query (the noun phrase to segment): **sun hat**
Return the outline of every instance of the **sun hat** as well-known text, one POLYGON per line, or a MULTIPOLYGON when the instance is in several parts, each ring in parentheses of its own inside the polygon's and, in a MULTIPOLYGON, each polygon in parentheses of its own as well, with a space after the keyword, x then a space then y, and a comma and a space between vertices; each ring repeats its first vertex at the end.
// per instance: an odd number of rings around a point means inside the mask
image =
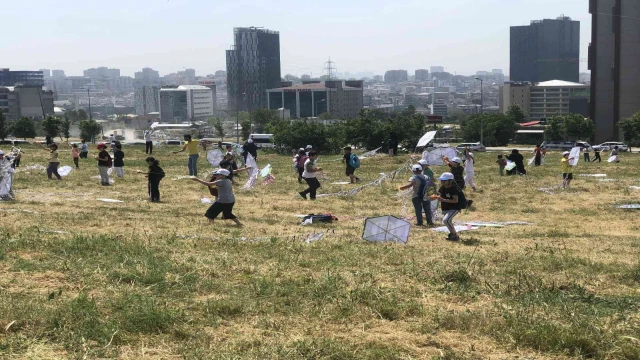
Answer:
POLYGON ((313 148, 312 145, 307 145, 305 149, 312 149, 313 148))
POLYGON ((214 172, 214 175, 218 175, 229 176, 230 174, 229 170, 223 169, 219 169, 214 172))
POLYGON ((427 160, 421 159, 423 160, 419 160, 418 162, 421 166, 426 167, 424 166, 429 166, 429 164, 427 160))
POLYGON ((461 164, 462 162, 462 160, 458 157, 454 157, 452 160, 452 162, 457 162, 455 163, 461 164))
POLYGON ((469 153, 467 154, 473 158, 475 158, 473 153, 469 153))
POLYGON ((454 177, 452 173, 450 173, 446 172, 448 173, 444 173, 437 179, 443 181, 450 180, 454 180, 454 177))
POLYGON ((304 151, 305 149, 304 148, 300 148, 299 151, 304 151))
POLYGON ((412 169, 414 172, 417 171, 421 171, 423 170, 422 166, 418 165, 414 165, 413 164, 412 169))
POLYGON ((564 153, 563 151, 563 156, 568 155, 570 155, 570 152, 566 151, 564 153))

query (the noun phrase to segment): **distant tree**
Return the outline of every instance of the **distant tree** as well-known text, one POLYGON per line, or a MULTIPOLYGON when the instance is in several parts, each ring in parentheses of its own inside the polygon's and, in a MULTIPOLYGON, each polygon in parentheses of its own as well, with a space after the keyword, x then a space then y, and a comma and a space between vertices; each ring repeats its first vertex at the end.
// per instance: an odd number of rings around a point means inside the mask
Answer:
POLYGON ((453 123, 460 123, 468 118, 469 115, 462 110, 461 109, 453 108, 449 113, 447 117, 447 121, 453 123))
POLYGON ((34 138, 36 135, 36 126, 35 122, 31 119, 26 117, 23 117, 13 123, 11 127, 11 131, 15 137, 25 139, 30 138, 34 138))
POLYGON ((255 129, 255 133, 260 133, 264 132, 265 127, 271 122, 279 120, 279 116, 277 110, 263 109, 257 109, 252 111, 250 115, 250 119, 255 129))
POLYGON ((225 130, 223 121, 220 119, 215 119, 215 120, 212 125, 216 133, 216 135, 220 137, 222 142, 223 141, 224 141, 225 134, 225 130))
POLYGON ((251 122, 247 119, 243 120, 242 120, 240 124, 241 126, 241 136, 243 140, 247 140, 249 137, 251 133, 251 122))
POLYGON ((65 116, 65 117, 61 123, 60 130, 61 134, 65 136, 66 141, 68 141, 70 134, 71 122, 68 117, 65 116))
POLYGON ((566 115, 558 115, 554 116, 550 119, 545 131, 546 137, 547 139, 552 141, 569 140, 584 140, 589 139, 595 134, 595 126, 592 120, 585 118, 581 115, 577 114, 568 114, 566 115))
POLYGON ((618 125, 623 132, 624 140, 629 143, 630 146, 636 146, 640 145, 640 111, 631 116, 621 121, 618 125))
POLYGON ((334 118, 333 115, 327 112, 323 112, 325 113, 321 113, 318 117, 322 120, 330 120, 334 118))
POLYGON ((9 132, 9 125, 5 116, 3 112, 0 109, 0 140, 4 141, 7 136, 8 136, 9 132))
POLYGON ((476 142, 481 140, 481 127, 483 125, 484 145, 491 146, 506 146, 512 140, 516 133, 516 129, 517 125, 513 119, 503 114, 474 114, 460 124, 460 133, 465 141, 470 142, 476 142))
POLYGON ((516 104, 513 104, 507 109, 506 116, 512 119, 517 123, 521 123, 526 121, 527 117, 526 113, 522 110, 520 106, 516 104))
POLYGON ((78 116, 78 112, 75 110, 69 110, 65 112, 65 117, 69 119, 72 123, 75 123, 77 121, 79 121, 78 116))
POLYGON ((564 131, 561 117, 555 116, 549 120, 547 125, 545 129, 545 138, 550 141, 559 141, 564 140, 564 131))
POLYGON ((81 138, 87 141, 94 141, 96 136, 100 134, 102 130, 101 125, 94 120, 82 120, 78 125, 81 134, 81 138))
POLYGON ((79 109, 77 112, 77 120, 82 121, 89 119, 89 117, 84 109, 79 109))
POLYGON ((61 125, 62 125, 62 121, 61 119, 57 117, 53 117, 49 116, 48 118, 42 121, 42 127, 46 134, 52 138, 53 138, 57 137, 60 133, 61 125))

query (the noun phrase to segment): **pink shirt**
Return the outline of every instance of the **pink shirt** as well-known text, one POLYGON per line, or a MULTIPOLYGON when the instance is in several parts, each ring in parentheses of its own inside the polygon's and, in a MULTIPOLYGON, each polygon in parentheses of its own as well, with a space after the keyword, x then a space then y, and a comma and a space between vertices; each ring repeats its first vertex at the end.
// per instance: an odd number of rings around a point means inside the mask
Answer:
POLYGON ((72 148, 71 151, 73 158, 79 158, 79 149, 77 148, 72 148))

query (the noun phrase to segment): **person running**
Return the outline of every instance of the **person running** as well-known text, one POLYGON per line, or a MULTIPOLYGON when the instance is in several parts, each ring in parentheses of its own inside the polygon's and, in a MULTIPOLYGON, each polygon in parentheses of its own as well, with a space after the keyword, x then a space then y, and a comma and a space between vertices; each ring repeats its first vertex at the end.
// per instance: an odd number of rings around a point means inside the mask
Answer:
POLYGON ((172 153, 177 154, 186 151, 188 152, 188 170, 190 176, 197 176, 197 163, 199 156, 199 151, 198 147, 200 143, 198 140, 193 140, 191 135, 186 134, 184 137, 185 143, 182 149, 178 151, 175 151, 172 153))
POLYGON ((433 171, 430 169, 429 164, 427 160, 422 159, 418 161, 418 163, 423 169, 423 174, 433 181, 434 177, 435 179, 433 171))
POLYGON ((152 136, 153 130, 147 130, 144 132, 145 148, 145 154, 147 154, 151 155, 153 151, 153 145, 152 136))
POLYGON ((48 162, 48 166, 46 170, 48 179, 51 181, 54 174, 57 180, 61 180, 61 176, 58 173, 58 169, 60 162, 58 155, 58 147, 56 143, 52 143, 46 147, 41 144, 40 145, 44 150, 49 151, 50 154, 48 162))
POLYGON ((242 226, 241 222, 237 218, 232 211, 235 204, 235 199, 232 182, 228 177, 231 173, 225 169, 217 169, 213 175, 213 181, 207 182, 197 178, 191 179, 208 187, 217 187, 217 197, 215 201, 206 212, 205 215, 209 220, 209 224, 213 224, 218 215, 223 214, 222 220, 233 220, 238 226, 242 226))
POLYGON ((100 143, 96 146, 100 153, 95 157, 98 163, 98 168, 102 186, 110 186, 109 179, 108 170, 112 165, 112 160, 111 156, 107 150, 106 152, 106 147, 104 143, 100 143))
POLYGON ((150 202, 155 203, 160 202, 160 198, 159 185, 161 180, 165 177, 165 173, 163 169, 159 166, 159 161, 152 157, 147 157, 145 160, 149 167, 147 174, 139 170, 138 169, 137 173, 144 173, 148 180, 148 191, 150 202))
POLYGON ((352 166, 352 156, 357 156, 354 154, 352 154, 352 148, 348 146, 344 148, 344 155, 342 161, 342 162, 346 164, 346 169, 345 173, 350 179, 351 184, 358 183, 361 181, 356 175, 355 177, 355 172, 356 168, 352 166))
POLYGON ((409 184, 400 187, 400 190, 406 190, 412 188, 413 190, 412 203, 414 207, 417 222, 416 223, 417 226, 423 226, 423 221, 422 212, 425 211, 428 226, 433 226, 433 224, 430 200, 429 187, 431 180, 423 174, 423 168, 419 165, 415 165, 412 167, 413 175, 409 180, 409 184))
POLYGON ((524 157, 519 152, 517 149, 512 149, 512 153, 506 158, 516 164, 516 172, 521 175, 525 175, 528 173, 527 172, 524 165, 524 157))
POLYGON ((77 144, 72 144, 71 146, 71 150, 73 161, 75 165, 76 169, 79 169, 79 164, 80 152, 78 147, 77 144))
POLYGON ((563 181, 563 188, 566 189, 569 187, 570 183, 573 179, 573 173, 572 175, 573 170, 573 166, 571 165, 571 161, 575 159, 573 158, 569 158, 570 152, 566 151, 562 153, 563 157, 561 160, 561 164, 563 181))
POLYGON ((466 155, 465 168, 464 166, 465 171, 464 182, 470 186, 475 193, 476 190, 476 186, 474 181, 475 169, 474 170, 475 159, 474 154, 470 152, 469 151, 466 155))
POLYGON ((316 200, 317 189, 321 188, 321 185, 316 177, 318 172, 323 170, 321 169, 323 168, 317 167, 316 162, 319 156, 318 151, 312 150, 309 155, 309 159, 306 160, 304 164, 304 170, 302 176, 304 180, 305 180, 309 187, 305 190, 298 194, 306 200, 307 198, 307 194, 309 194, 311 200, 316 200))
POLYGON ((450 232, 446 240, 454 241, 458 241, 459 237, 453 223, 453 218, 459 213, 460 209, 459 202, 460 192, 455 182, 454 175, 451 173, 444 173, 438 178, 441 182, 441 186, 438 191, 439 195, 435 195, 431 198, 440 202, 442 211, 444 215, 443 222, 450 232))
POLYGON ((455 157, 449 161, 448 157, 443 157, 444 163, 450 167, 450 171, 454 176, 455 181, 459 189, 465 189, 464 170, 462 166, 462 161, 459 157, 455 157))
POLYGON ((498 164, 499 168, 499 172, 500 176, 504 176, 504 170, 507 164, 506 160, 503 158, 503 154, 499 154, 498 156, 497 154, 497 159, 496 163, 498 164))
POLYGON ((594 148, 594 157, 592 161, 591 159, 591 162, 595 162, 597 160, 599 162, 601 162, 602 161, 600 153, 600 149, 598 148, 594 148))
POLYGON ((297 154, 294 158, 294 166, 297 171, 298 175, 298 183, 302 183, 303 178, 302 175, 304 171, 304 165, 308 157, 306 153, 304 148, 300 148, 297 154))
POLYGON ((115 171, 117 175, 117 177, 121 178, 124 177, 124 159, 125 155, 123 151, 122 150, 122 145, 118 142, 115 147, 116 147, 113 158, 114 158, 113 162, 113 166, 115 171))
POLYGON ((83 139, 81 143, 80 150, 80 158, 82 158, 87 159, 88 157, 88 145, 87 145, 85 140, 83 139))

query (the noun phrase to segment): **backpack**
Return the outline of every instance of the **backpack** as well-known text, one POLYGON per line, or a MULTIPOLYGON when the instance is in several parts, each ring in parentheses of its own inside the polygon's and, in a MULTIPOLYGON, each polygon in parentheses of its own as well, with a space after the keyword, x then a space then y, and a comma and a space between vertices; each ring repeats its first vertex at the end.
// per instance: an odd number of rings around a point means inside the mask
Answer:
POLYGON ((353 154, 351 154, 349 161, 349 166, 350 166, 355 169, 359 168, 360 166, 360 160, 357 155, 353 154))
POLYGON ((424 196, 427 189, 427 185, 428 181, 425 179, 415 174, 413 178, 418 180, 420 183, 420 185, 418 189, 417 194, 418 199, 424 199, 424 196))

